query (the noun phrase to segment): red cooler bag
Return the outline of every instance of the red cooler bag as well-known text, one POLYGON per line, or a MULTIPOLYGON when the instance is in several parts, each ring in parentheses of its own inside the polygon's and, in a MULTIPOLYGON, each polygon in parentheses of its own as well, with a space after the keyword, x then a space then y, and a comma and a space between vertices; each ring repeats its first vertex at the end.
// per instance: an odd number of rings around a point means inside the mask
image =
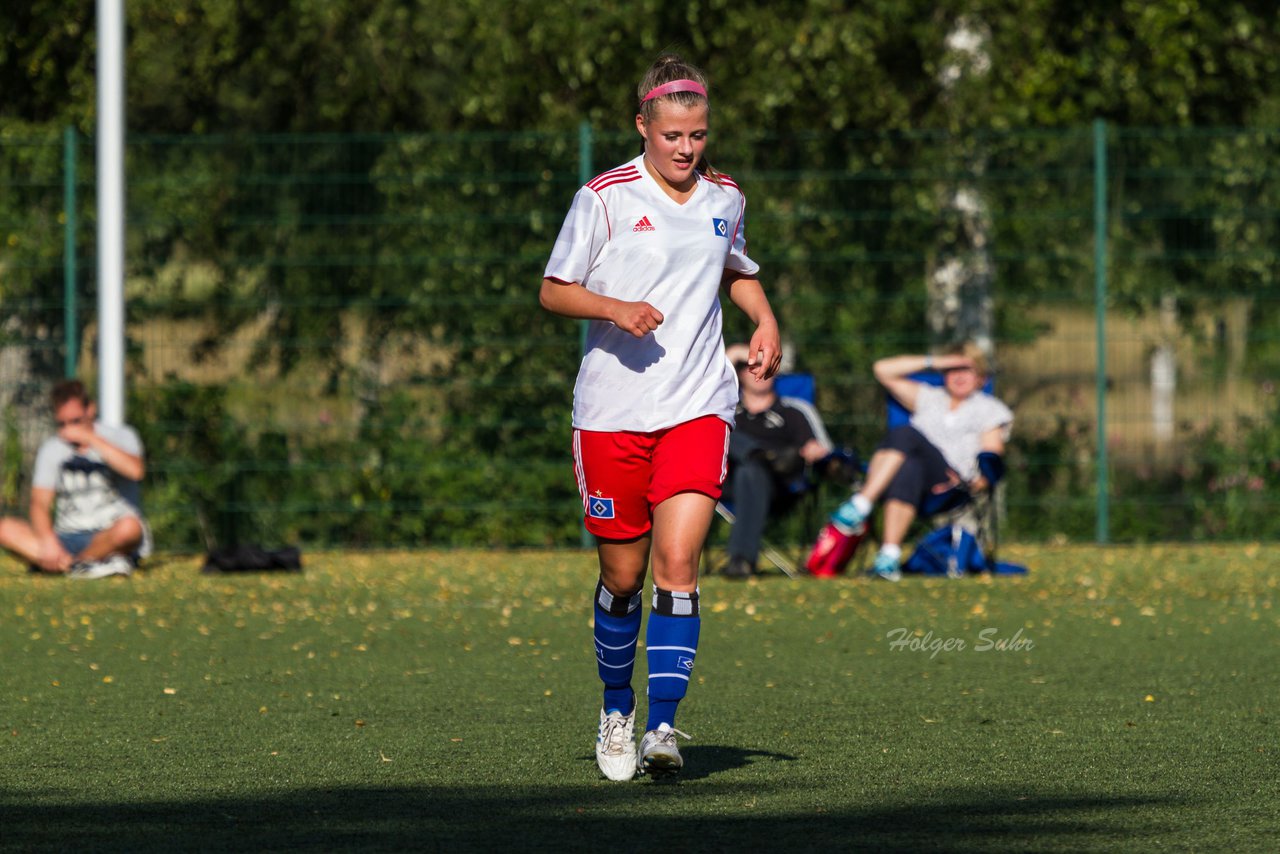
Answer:
POLYGON ((860 525, 852 535, 841 532, 833 523, 827 523, 820 532, 816 541, 805 563, 805 567, 812 576, 829 577, 843 573, 867 533, 866 524, 860 525))

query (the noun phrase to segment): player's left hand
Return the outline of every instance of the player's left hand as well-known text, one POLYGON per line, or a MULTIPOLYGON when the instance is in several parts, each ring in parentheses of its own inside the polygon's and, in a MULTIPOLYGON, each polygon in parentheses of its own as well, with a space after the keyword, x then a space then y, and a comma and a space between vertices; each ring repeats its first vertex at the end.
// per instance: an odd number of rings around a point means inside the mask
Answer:
POLYGON ((963 481, 955 471, 948 469, 946 480, 932 486, 930 491, 934 494, 941 495, 961 485, 963 481))
POLYGON ((759 382, 777 375, 782 359, 782 350, 779 333, 775 323, 766 323, 758 326, 749 343, 748 370, 759 382))
POLYGON ((823 444, 816 439, 809 439, 800 449, 800 454, 805 461, 810 465, 815 464, 827 457, 830 453, 829 449, 823 444))

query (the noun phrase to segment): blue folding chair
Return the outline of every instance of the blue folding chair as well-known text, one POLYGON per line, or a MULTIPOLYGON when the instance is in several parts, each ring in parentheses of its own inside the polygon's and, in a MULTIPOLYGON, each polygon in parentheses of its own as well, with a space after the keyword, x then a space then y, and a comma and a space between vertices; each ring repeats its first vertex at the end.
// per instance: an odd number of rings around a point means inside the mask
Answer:
POLYGON ((811 405, 816 405, 816 381, 813 375, 809 373, 790 373, 778 375, 774 381, 774 389, 779 397, 792 398, 804 401, 811 405))

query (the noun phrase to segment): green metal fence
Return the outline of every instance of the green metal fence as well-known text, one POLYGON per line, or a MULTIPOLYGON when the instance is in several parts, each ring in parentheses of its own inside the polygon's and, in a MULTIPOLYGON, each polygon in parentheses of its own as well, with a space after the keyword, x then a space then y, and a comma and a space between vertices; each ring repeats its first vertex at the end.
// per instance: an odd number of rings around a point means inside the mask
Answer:
MULTIPOLYGON (((635 134, 582 130, 562 134, 132 137, 128 144, 128 417, 144 435, 149 452, 148 508, 163 546, 181 549, 245 539, 370 547, 432 544, 561 545, 579 543, 578 502, 569 466, 568 415, 580 341, 576 324, 544 314, 535 300, 543 266, 573 191, 584 179, 637 153, 635 134)), ((1119 541, 1271 537, 1280 465, 1275 393, 1280 179, 1274 169, 1280 130, 1110 129, 1100 125, 1072 130, 992 133, 959 138, 940 133, 762 134, 714 141, 714 161, 747 191, 749 251, 760 263, 797 367, 818 375, 820 407, 835 438, 866 453, 883 425, 883 403, 868 370, 874 357, 933 344, 930 294, 952 269, 980 270, 956 295, 955 314, 990 322, 999 366, 997 390, 1017 411, 1004 528, 1005 538, 1119 541)), ((7 319, 0 336, 0 404, 5 414, 3 501, 21 507, 34 444, 48 425, 40 397, 50 379, 67 372, 95 379, 93 144, 70 133, 20 137, 0 133, 0 293, 7 319)), ((728 305, 729 335, 747 331, 728 305)))

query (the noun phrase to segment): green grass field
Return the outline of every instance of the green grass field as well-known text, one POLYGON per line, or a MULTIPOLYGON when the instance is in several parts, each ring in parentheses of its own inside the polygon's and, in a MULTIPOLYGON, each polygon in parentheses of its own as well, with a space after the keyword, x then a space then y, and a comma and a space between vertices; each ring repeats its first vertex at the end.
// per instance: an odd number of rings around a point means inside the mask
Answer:
POLYGON ((1280 546, 1005 548, 1004 556, 1032 567, 1025 578, 879 581, 860 579, 704 579, 702 640, 694 681, 676 724, 694 738, 682 744, 687 769, 679 781, 604 782, 594 766, 593 744, 599 700, 589 624, 595 558, 585 552, 333 554, 307 556, 305 573, 202 577, 196 558, 171 558, 129 580, 79 581, 25 575, 10 561, 0 582, 0 848, 7 850, 648 850, 666 845, 679 850, 1280 850, 1276 711, 1280 621, 1275 605, 1280 546))

